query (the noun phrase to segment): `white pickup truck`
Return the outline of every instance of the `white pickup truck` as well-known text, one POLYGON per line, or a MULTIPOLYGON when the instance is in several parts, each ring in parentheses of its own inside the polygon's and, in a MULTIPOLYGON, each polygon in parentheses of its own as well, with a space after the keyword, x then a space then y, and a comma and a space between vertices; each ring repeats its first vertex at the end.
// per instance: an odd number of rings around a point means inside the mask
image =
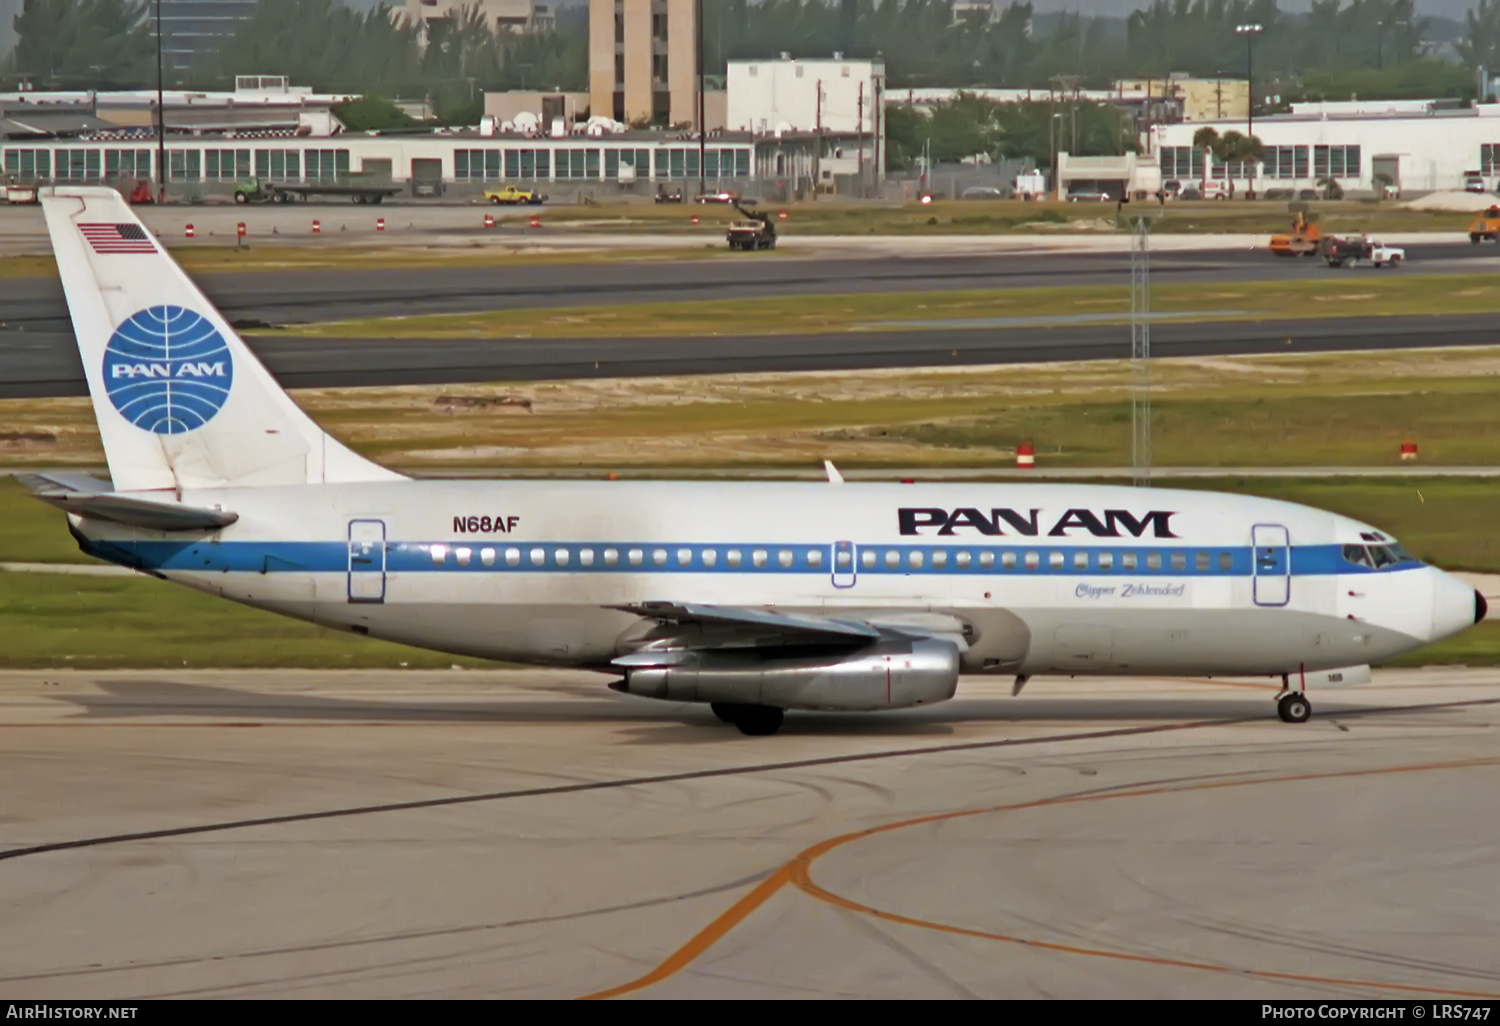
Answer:
POLYGON ((1370 249, 1370 262, 1377 267, 1388 266, 1394 268, 1398 267, 1405 259, 1406 254, 1404 248, 1390 246, 1372 239, 1369 243, 1370 249))
POLYGON ((1377 267, 1398 267, 1405 259, 1405 250, 1360 236, 1356 237, 1331 238, 1325 241, 1324 257, 1330 267, 1353 267, 1366 261, 1377 267))

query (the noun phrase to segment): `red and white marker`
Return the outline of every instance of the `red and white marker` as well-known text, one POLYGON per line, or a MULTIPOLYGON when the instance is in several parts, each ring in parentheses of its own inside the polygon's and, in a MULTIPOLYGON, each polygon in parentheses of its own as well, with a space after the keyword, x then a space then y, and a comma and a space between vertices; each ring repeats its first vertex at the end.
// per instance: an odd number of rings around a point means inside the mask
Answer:
POLYGON ((1418 457, 1418 448, 1416 443, 1410 440, 1406 440, 1401 444, 1400 451, 1400 459, 1403 461, 1416 461, 1418 457))
POLYGON ((237 225, 237 237, 243 237, 246 235, 246 224, 240 221, 237 225))
POLYGON ((376 227, 376 231, 385 231, 385 222, 384 218, 377 218, 376 227))
POLYGON ((1032 468, 1035 464, 1034 444, 1028 441, 1019 444, 1016 451, 1016 464, 1018 468, 1032 468))
POLYGON ((193 238, 195 233, 194 226, 191 222, 185 225, 185 234, 186 238, 193 238))
POLYGON ((541 228, 541 219, 539 214, 532 214, 530 218, 530 228, 541 228))
POLYGON ((488 229, 494 227, 494 217, 487 213, 484 218, 484 226, 488 229))
POLYGON ((788 219, 788 215, 787 210, 783 209, 779 211, 778 218, 779 220, 784 221, 788 219))
POLYGON ((695 226, 699 224, 699 216, 695 214, 690 217, 690 224, 695 226))
POLYGON ((320 221, 315 218, 312 223, 312 233, 317 234, 321 232, 321 228, 320 221))

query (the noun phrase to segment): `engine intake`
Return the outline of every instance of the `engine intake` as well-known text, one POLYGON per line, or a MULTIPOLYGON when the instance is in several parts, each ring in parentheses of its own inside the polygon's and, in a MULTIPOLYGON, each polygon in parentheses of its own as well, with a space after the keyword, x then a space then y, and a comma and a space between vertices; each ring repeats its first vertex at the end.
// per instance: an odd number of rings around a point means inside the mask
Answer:
POLYGON ((771 654, 741 649, 637 652, 614 660, 613 665, 625 671, 624 679, 609 686, 628 694, 674 701, 731 703, 796 709, 867 710, 892 709, 943 701, 955 695, 961 658, 957 646, 942 640, 918 639, 880 642, 842 656, 771 654))

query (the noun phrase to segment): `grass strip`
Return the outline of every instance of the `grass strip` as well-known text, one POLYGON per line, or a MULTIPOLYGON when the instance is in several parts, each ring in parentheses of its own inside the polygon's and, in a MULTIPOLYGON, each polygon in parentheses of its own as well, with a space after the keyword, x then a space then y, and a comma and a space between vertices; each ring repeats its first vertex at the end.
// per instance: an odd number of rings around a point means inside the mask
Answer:
MULTIPOLYGON (((1126 466, 1131 444, 1131 371, 1122 360, 1071 364, 865 372, 710 376, 302 391, 295 398, 321 425, 362 453, 391 465, 416 470, 595 468, 598 472, 638 470, 661 476, 786 468, 815 469, 828 457, 846 469, 1010 466, 1018 442, 1031 440, 1043 468, 1126 466)), ((1423 466, 1485 466, 1500 462, 1500 349, 1464 348, 1153 361, 1153 444, 1157 465, 1186 467, 1378 467, 1393 465, 1404 440, 1418 442, 1423 466)), ((0 462, 16 468, 98 465, 103 459, 91 406, 83 398, 0 402, 0 462)), ((12 516, 16 504, 37 505, 0 492, 0 516, 12 516)))
MULTIPOLYGON (((931 204, 853 202, 825 199, 796 203, 762 202, 758 209, 777 212, 777 232, 784 235, 986 235, 1108 234, 1118 231, 1115 203, 1026 202, 1010 200, 955 200, 937 196, 931 204)), ((545 207, 541 212, 545 224, 605 233, 688 232, 719 228, 741 215, 731 207, 716 204, 648 205, 545 207), (690 223, 695 214, 700 225, 690 223)), ((1273 233, 1287 231, 1291 220, 1286 201, 1172 201, 1153 230, 1157 234, 1273 233)), ((1359 200, 1309 202, 1325 233, 1462 231, 1473 218, 1473 213, 1411 210, 1394 203, 1359 200)))
POLYGON ((261 667, 346 668, 408 667, 429 669, 494 664, 360 638, 222 600, 144 576, 102 578, 59 574, 0 572, 0 668, 238 668, 261 667))
MULTIPOLYGON (((1088 315, 1090 324, 1128 321, 1130 308, 1129 287, 1113 285, 904 293, 846 294, 780 297, 754 300, 702 300, 555 309, 495 311, 354 319, 295 326, 297 336, 341 338, 536 338, 778 335, 910 328, 909 321, 929 331, 936 321, 952 320, 954 328, 967 327, 962 321, 1046 317, 1061 326, 1079 322, 1074 315, 1088 315)), ((1492 274, 1423 275, 1400 271, 1339 272, 1319 264, 1309 267, 1308 279, 1209 285, 1166 284, 1152 288, 1153 312, 1181 314, 1190 322, 1488 313, 1500 311, 1500 281, 1492 274)))

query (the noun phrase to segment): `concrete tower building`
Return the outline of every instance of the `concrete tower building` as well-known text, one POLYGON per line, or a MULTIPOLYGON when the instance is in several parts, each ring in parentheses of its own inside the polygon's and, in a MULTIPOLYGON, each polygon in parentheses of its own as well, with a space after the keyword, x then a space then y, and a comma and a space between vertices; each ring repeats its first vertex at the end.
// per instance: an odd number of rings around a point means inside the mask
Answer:
POLYGON ((590 104, 592 113, 628 123, 647 122, 669 125, 696 125, 696 58, 697 32, 695 0, 590 0, 590 104))
MULTIPOLYGON (((238 28, 239 23, 251 17, 256 7, 256 0, 161 0, 159 5, 164 63, 169 69, 186 70, 199 58, 210 53, 238 28)), ((145 15, 154 32, 154 16, 158 5, 147 4, 145 15)))
POLYGON ((427 29, 433 22, 452 21, 477 12, 487 26, 497 32, 522 32, 547 29, 553 27, 552 3, 535 0, 407 0, 391 5, 393 16, 403 16, 411 23, 427 29))

